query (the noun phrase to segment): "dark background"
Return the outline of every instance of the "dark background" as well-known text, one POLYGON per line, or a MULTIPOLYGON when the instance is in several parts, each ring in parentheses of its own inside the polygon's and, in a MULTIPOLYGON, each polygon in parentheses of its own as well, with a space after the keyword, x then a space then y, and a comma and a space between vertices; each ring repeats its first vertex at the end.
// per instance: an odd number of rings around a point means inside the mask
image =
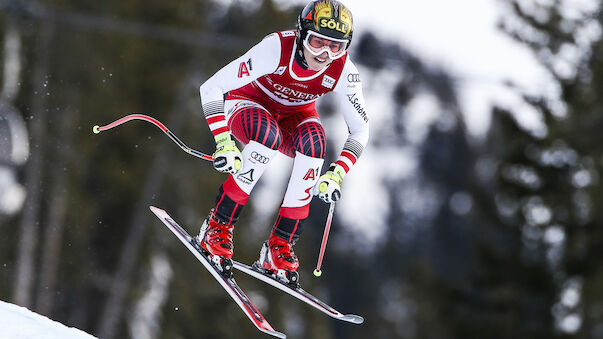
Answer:
MULTIPOLYGON (((27 194, 21 211, 0 215, 0 300, 16 303, 102 338, 263 338, 207 272, 149 212, 148 205, 159 205, 194 233, 213 202, 216 188, 224 178, 210 164, 184 154, 152 125, 137 121, 96 136, 91 133, 91 126, 107 123, 131 112, 143 112, 158 118, 191 147, 210 153, 215 145, 200 114, 198 87, 207 77, 272 31, 293 28, 299 7, 285 10, 267 0, 252 9, 240 3, 227 7, 203 0, 160 1, 0 0, 0 37, 4 46, 3 63, 10 58, 6 44, 17 35, 20 45, 21 72, 12 92, 4 87, 1 100, 2 168, 11 172, 27 194), (27 125, 30 153, 27 161, 11 158, 9 136, 15 131, 5 122, 16 117, 27 125)), ((321 279, 312 278, 327 207, 315 198, 305 236, 295 248, 304 266, 301 271, 303 286, 344 312, 362 314, 366 320, 362 326, 342 324, 253 279, 237 273, 237 279, 274 327, 294 338, 603 338, 603 229, 601 172, 603 165, 603 40, 599 37, 578 62, 574 75, 558 75, 553 62, 564 46, 578 45, 577 30, 593 20, 602 25, 601 4, 597 16, 572 21, 563 17, 558 0, 549 5, 529 0, 547 14, 537 15, 509 0, 511 11, 502 15, 522 24, 509 27, 502 18, 500 29, 529 48, 558 83, 567 114, 557 117, 549 99, 525 94, 524 101, 542 114, 547 133, 537 136, 519 126, 510 111, 492 106, 492 124, 483 139, 472 139, 463 123, 456 79, 445 71, 428 65, 406 48, 380 39, 374 31, 356 31, 350 53, 366 78, 384 71, 399 77, 392 99, 393 120, 385 130, 373 131, 367 151, 414 148, 419 162, 415 174, 404 179, 385 176, 379 179, 387 195, 377 198, 386 205, 385 234, 364 251, 363 239, 343 225, 336 215, 321 279), (407 103, 427 91, 445 108, 444 121, 434 121, 421 145, 411 145, 404 121, 407 103), (422 199, 421 208, 408 208, 411 202, 422 199)), ((257 225, 250 207, 243 214, 235 235, 236 259, 251 263, 271 225, 257 225)), ((336 114, 336 109, 325 99, 320 114, 336 114)), ((369 116, 381 114, 368 107, 369 116)), ((251 206, 266 203, 251 199, 251 206)), ((380 85, 376 80, 364 87, 380 85)))

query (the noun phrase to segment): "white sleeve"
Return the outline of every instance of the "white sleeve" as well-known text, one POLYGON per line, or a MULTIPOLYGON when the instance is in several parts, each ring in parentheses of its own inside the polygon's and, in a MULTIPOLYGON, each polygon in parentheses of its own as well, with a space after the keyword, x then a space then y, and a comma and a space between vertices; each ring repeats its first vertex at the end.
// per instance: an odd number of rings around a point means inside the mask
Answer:
POLYGON ((219 121, 215 115, 224 115, 224 94, 230 91, 244 86, 256 79, 264 75, 275 72, 280 62, 281 48, 280 38, 276 32, 266 37, 244 54, 231 62, 225 66, 204 82, 200 87, 200 94, 203 111, 206 118, 213 116, 212 120, 208 122, 213 133, 219 129, 223 133, 225 123, 219 121))
POLYGON ((362 90, 362 85, 359 72, 348 56, 340 78, 334 90, 339 100, 339 105, 350 134, 347 139, 341 152, 339 158, 334 162, 342 166, 347 172, 354 164, 361 154, 368 141, 369 135, 369 122, 362 90))

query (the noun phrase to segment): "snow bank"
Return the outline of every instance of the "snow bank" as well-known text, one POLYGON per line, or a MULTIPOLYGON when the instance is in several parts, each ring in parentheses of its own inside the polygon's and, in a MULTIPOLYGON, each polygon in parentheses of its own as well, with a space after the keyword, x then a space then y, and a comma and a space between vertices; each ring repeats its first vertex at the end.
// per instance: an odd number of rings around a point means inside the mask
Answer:
POLYGON ((28 339, 32 338, 39 339, 93 339, 96 338, 78 329, 66 326, 41 315, 35 313, 23 307, 0 301, 0 338, 5 339, 28 339))

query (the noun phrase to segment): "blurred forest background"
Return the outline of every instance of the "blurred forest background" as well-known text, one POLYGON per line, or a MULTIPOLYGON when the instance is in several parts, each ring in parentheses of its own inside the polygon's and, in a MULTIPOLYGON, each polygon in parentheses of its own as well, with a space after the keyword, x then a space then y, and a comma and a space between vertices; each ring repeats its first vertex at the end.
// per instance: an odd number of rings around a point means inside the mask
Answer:
MULTIPOLYGON (((302 285, 342 311, 364 315, 366 322, 360 326, 341 324, 276 290, 236 272, 236 278, 274 327, 293 339, 438 338, 603 338, 603 145, 603 39, 585 40, 580 33, 586 27, 602 27, 602 5, 588 17, 564 15, 559 1, 503 0, 509 13, 501 13, 500 29, 529 48, 549 72, 561 96, 558 102, 525 93, 523 102, 541 115, 544 128, 537 132, 521 127, 514 111, 492 106, 490 127, 483 137, 470 136, 464 124, 456 79, 444 70, 422 62, 420 56, 370 31, 357 31, 351 46, 351 57, 360 68, 372 122, 385 115, 389 122, 372 124, 372 139, 360 162, 386 161, 411 154, 416 164, 411 172, 399 177, 378 171, 381 196, 357 197, 343 191, 343 200, 366 199, 383 204, 363 227, 384 229, 368 243, 337 216, 346 213, 344 201, 336 214, 321 278, 312 277, 327 207, 315 198, 304 236, 295 249, 302 262, 302 285), (406 125, 412 100, 428 95, 441 110, 422 138, 417 139, 406 125), (390 110, 371 109, 371 95, 389 93, 390 110), (579 56, 569 71, 560 71, 557 59, 569 50, 579 56), (393 80, 392 91, 384 92, 382 76, 393 80)), ((211 154, 214 145, 200 111, 198 87, 207 77, 271 32, 291 28, 301 7, 283 7, 269 0, 223 5, 219 1, 189 0, 168 1, 0 0, 0 26, 2 87, 0 108, 0 297, 102 338, 261 338, 258 333, 218 284, 148 210, 148 205, 160 206, 193 233, 212 206, 218 184, 224 179, 211 165, 182 153, 154 126, 137 121, 96 136, 90 130, 132 112, 144 112, 161 120, 188 145, 211 154)), ((274 220, 256 217, 264 203, 277 207, 281 198, 264 194, 251 200, 235 232, 236 260, 252 263, 274 220)), ((328 95, 319 106, 325 122, 338 114, 328 95)), ((352 171, 347 180, 361 182, 363 178, 352 171)), ((330 158, 340 149, 331 143, 330 158)))

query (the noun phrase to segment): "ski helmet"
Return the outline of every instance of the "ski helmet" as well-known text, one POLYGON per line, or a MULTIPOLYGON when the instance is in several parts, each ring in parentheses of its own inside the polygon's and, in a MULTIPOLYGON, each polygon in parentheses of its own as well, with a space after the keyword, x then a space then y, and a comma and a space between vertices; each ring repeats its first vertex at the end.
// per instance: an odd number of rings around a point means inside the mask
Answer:
POLYGON ((309 31, 315 32, 320 35, 339 40, 346 40, 347 42, 345 49, 347 49, 351 43, 353 30, 353 19, 350 10, 337 0, 320 0, 313 1, 306 5, 298 17, 297 30, 298 42, 298 46, 301 46, 309 31))

